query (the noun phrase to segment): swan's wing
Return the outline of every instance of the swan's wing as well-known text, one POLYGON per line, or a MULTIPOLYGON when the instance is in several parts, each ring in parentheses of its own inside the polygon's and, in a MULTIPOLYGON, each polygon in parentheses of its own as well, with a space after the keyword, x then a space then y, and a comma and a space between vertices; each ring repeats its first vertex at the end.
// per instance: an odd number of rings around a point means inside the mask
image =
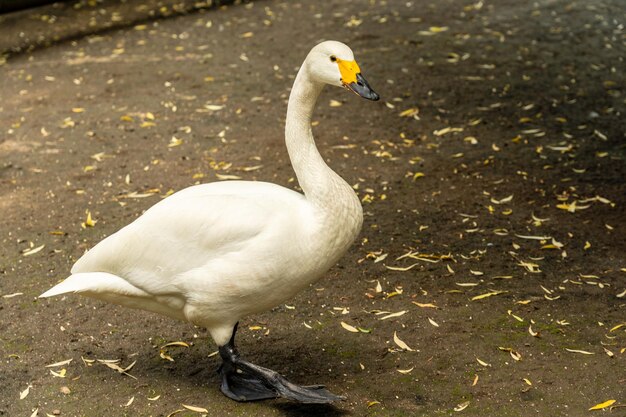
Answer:
MULTIPOLYGON (((175 278, 202 267, 213 259, 237 259, 233 254, 241 254, 260 241, 268 243, 293 234, 294 227, 302 227, 308 206, 302 195, 285 188, 270 183, 235 181, 229 181, 191 187, 169 197, 153 206, 135 221, 102 241, 80 258, 72 269, 72 274, 91 272, 107 272, 123 279, 135 288, 153 295, 180 294, 180 288, 176 286, 175 278)), ((241 261, 246 262, 242 254, 241 261)))

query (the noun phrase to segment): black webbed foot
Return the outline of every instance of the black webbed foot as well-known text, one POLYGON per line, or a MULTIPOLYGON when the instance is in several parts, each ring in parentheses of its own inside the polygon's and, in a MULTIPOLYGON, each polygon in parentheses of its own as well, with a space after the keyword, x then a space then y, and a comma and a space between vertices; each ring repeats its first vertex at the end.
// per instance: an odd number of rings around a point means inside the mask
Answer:
POLYGON ((281 397, 287 399, 304 403, 313 403, 324 404, 346 399, 344 397, 335 395, 325 389, 323 385, 301 386, 292 383, 275 371, 259 366, 241 359, 234 344, 234 337, 237 327, 235 327, 232 337, 228 344, 219 348, 220 355, 224 361, 219 371, 222 378, 221 391, 228 397, 237 401, 252 401, 277 398, 281 397))

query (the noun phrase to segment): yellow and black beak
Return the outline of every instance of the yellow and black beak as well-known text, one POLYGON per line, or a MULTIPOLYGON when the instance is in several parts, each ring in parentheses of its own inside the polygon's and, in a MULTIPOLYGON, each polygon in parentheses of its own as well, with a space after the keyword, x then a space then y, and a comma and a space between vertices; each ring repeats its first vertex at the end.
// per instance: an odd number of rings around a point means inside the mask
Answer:
POLYGON ((354 93, 362 97, 376 102, 380 97, 371 87, 361 74, 360 69, 356 61, 344 61, 346 60, 336 59, 341 75, 341 81, 344 86, 345 87, 354 93))

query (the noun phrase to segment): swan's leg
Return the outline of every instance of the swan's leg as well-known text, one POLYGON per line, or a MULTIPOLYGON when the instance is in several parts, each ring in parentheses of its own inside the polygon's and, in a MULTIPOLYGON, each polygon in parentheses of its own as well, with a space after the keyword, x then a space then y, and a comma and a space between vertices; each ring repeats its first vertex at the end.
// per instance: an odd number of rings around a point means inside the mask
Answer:
POLYGON ((291 400, 306 403, 329 403, 346 398, 332 394, 321 385, 309 386, 300 386, 292 383, 276 372, 241 359, 235 346, 234 339, 237 328, 235 325, 230 341, 225 345, 218 348, 223 363, 219 371, 222 378, 221 391, 228 397, 237 401, 251 401, 281 397, 291 400))

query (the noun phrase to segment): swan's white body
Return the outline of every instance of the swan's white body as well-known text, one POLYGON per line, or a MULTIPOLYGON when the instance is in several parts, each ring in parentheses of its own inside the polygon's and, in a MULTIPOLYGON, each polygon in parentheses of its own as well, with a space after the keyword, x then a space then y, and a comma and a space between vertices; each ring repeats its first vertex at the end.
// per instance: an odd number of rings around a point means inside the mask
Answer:
POLYGON ((325 83, 340 85, 338 75, 320 59, 327 60, 329 50, 346 61, 354 59, 351 50, 343 44, 331 41, 320 44, 311 51, 297 75, 289 100, 285 136, 290 158, 304 195, 272 183, 240 181, 219 182, 194 186, 176 193, 153 206, 134 222, 102 241, 80 258, 72 268, 70 277, 44 293, 42 297, 73 292, 114 303, 156 312, 206 327, 219 347, 228 342, 236 322, 246 315, 267 310, 283 302, 319 278, 344 254, 359 232, 362 222, 362 207, 352 188, 326 165, 316 148, 310 126, 313 107, 325 83))

